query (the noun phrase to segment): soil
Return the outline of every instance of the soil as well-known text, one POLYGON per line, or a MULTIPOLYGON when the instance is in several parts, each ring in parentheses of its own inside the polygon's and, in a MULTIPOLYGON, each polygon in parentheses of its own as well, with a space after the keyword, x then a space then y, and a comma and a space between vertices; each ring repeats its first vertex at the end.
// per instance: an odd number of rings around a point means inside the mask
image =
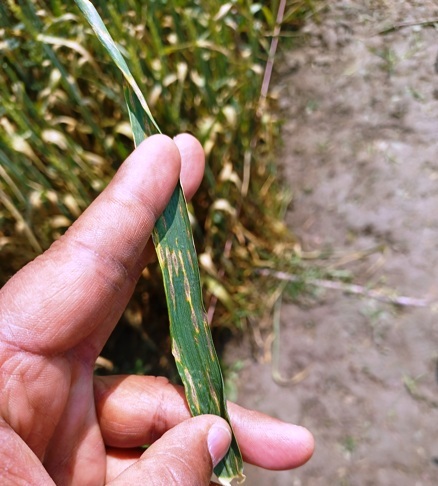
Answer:
POLYGON ((237 379, 237 403, 308 427, 316 439, 316 453, 306 465, 294 471, 270 472, 247 466, 247 483, 252 486, 386 485, 426 486, 438 484, 438 394, 437 371, 438 347, 438 136, 438 2, 429 0, 331 1, 305 26, 306 44, 281 54, 276 84, 285 121, 280 162, 295 197, 286 219, 299 240, 304 259, 337 277, 348 273, 364 289, 361 296, 315 287, 315 293, 292 302, 282 302, 280 326, 279 370, 273 370, 272 363, 253 360, 248 343, 235 343, 227 348, 228 361, 245 364, 237 379), (366 295, 367 287, 397 298, 401 305, 389 304, 366 295), (426 300, 430 303, 402 300, 401 296, 426 300), (273 371, 282 378, 273 380, 273 371))

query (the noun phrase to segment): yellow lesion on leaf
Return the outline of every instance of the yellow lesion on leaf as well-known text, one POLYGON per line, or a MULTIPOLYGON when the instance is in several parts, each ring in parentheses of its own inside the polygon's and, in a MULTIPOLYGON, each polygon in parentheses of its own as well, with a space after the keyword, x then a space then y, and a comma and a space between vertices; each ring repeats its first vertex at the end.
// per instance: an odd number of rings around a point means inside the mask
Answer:
POLYGON ((214 402, 216 411, 219 412, 221 408, 220 405, 219 397, 218 397, 214 386, 212 382, 210 377, 210 373, 207 373, 207 375, 209 386, 210 395, 214 402))
POLYGON ((180 351, 176 343, 175 339, 172 339, 172 353, 177 364, 181 364, 182 360, 181 361, 181 356, 180 351))
POLYGON ((194 406, 195 407, 198 414, 201 414, 201 409, 200 405, 199 400, 195 386, 193 382, 192 376, 190 374, 188 369, 184 367, 184 373, 185 381, 188 386, 189 390, 188 391, 190 394, 191 400, 188 400, 190 404, 194 406))
POLYGON ((175 251, 168 248, 166 248, 166 257, 168 258, 169 264, 170 266, 171 264, 174 271, 175 271, 175 275, 178 276, 180 268, 179 269, 179 264, 178 257, 175 251))
POLYGON ((188 249, 187 254, 187 258, 188 260, 192 271, 194 271, 194 266, 191 252, 188 249))
POLYGON ((178 251, 178 256, 182 271, 183 275, 184 283, 184 289, 186 301, 190 308, 191 317, 191 321, 195 331, 198 335, 200 332, 200 330, 198 322, 198 318, 192 300, 192 296, 190 282, 188 278, 185 266, 185 262, 183 254, 181 251, 178 251))
MULTIPOLYGON (((174 267, 169 248, 166 248, 166 251, 164 256, 166 260, 167 264, 166 268, 168 275, 168 289, 171 299, 173 307, 174 309, 176 306, 176 294, 173 281, 174 277, 174 272, 173 274, 174 267)), ((161 249, 161 253, 163 253, 162 251, 161 249)), ((160 258, 162 258, 161 255, 160 258)), ((164 273, 164 268, 163 271, 164 273)))
POLYGON ((166 265, 166 260, 162 245, 161 244, 157 244, 156 246, 156 250, 160 264, 163 264, 165 267, 166 265))
POLYGON ((200 333, 200 329, 198 323, 198 317, 192 305, 191 306, 191 320, 194 326, 195 331, 198 335, 200 333))
POLYGON ((204 328, 204 332, 207 337, 207 339, 206 339, 210 357, 211 362, 215 362, 217 358, 216 359, 216 354, 214 346, 212 340, 210 330, 210 328, 207 316, 204 310, 203 312, 202 323, 204 328))

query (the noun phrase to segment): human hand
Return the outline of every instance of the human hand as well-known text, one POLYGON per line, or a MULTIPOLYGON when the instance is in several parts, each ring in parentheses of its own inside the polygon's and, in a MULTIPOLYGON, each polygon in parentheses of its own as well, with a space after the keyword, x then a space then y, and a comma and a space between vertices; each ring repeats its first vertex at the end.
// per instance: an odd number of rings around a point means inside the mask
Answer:
MULTIPOLYGON (((164 484, 203 485, 209 483, 213 464, 220 460, 228 448, 230 437, 228 425, 221 418, 209 415, 191 418, 182 390, 162 378, 131 376, 93 377, 94 363, 126 306, 143 269, 154 254, 149 238, 155 222, 168 202, 180 176, 186 195, 190 199, 200 183, 205 162, 201 146, 190 135, 179 135, 174 142, 162 135, 151 137, 141 144, 123 164, 110 184, 64 235, 47 251, 17 273, 0 291, 0 484, 65 485, 139 484, 158 485, 164 484), (148 450, 141 449, 142 444, 153 444, 148 450)), ((231 420, 246 461, 269 469, 289 469, 304 463, 313 453, 313 438, 307 430, 230 404, 231 420)))

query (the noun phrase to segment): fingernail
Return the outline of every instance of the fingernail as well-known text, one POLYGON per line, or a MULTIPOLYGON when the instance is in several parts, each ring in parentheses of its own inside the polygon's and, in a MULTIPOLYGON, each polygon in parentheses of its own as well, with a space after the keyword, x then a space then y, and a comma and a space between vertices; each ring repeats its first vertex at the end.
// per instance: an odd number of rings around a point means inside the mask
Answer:
POLYGON ((207 440, 209 452, 212 460, 213 466, 214 467, 218 464, 225 455, 229 448, 231 443, 231 433, 229 429, 222 425, 214 424, 209 431, 207 440))

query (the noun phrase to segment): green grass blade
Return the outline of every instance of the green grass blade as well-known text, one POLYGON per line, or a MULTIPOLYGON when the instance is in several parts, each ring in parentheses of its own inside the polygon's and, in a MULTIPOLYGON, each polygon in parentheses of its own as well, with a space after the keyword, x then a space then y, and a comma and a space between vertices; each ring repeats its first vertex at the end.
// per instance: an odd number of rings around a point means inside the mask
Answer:
MULTIPOLYGON (((229 422, 222 374, 203 304, 198 263, 186 203, 181 185, 178 183, 169 203, 161 216, 157 221, 153 233, 153 238, 162 272, 168 306, 173 355, 185 389, 186 396, 192 415, 209 414, 219 415, 229 422)), ((88 0, 75 0, 83 12, 100 40, 129 83, 124 90, 135 144, 137 145, 155 130, 159 131, 144 98, 127 65, 95 9, 88 0)), ((243 479, 243 461, 234 433, 231 445, 226 457, 216 466, 215 471, 221 484, 228 485, 235 478, 243 479)))

